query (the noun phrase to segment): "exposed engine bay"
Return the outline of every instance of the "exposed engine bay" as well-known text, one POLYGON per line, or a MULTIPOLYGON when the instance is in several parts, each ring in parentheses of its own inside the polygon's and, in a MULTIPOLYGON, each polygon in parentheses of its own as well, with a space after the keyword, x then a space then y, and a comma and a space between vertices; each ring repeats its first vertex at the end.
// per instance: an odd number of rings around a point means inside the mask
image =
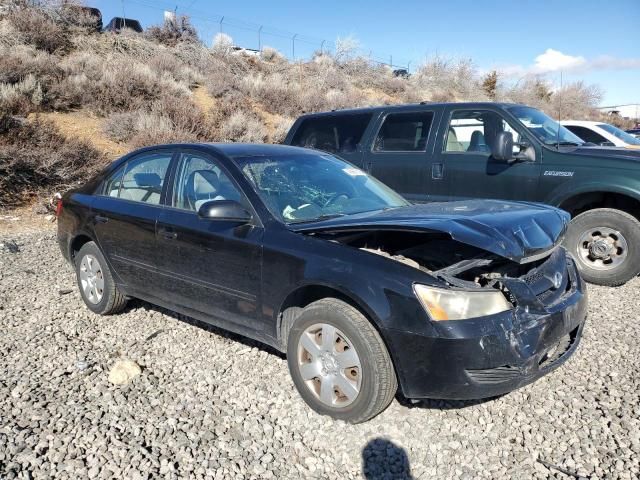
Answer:
POLYGON ((546 261, 554 249, 549 250, 548 255, 530 262, 518 263, 476 247, 453 240, 449 235, 442 233, 433 233, 381 230, 365 231, 334 233, 327 235, 326 238, 375 254, 380 255, 426 272, 444 281, 451 286, 463 288, 496 288, 504 291, 503 279, 518 279, 530 275, 538 266, 546 261))

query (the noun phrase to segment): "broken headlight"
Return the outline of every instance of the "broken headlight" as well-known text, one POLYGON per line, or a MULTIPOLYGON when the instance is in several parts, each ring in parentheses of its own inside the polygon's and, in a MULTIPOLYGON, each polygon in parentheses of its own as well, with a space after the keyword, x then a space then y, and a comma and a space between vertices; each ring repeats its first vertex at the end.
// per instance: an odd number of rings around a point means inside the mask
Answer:
POLYGON ((512 309, 512 306, 500 291, 467 291, 438 288, 419 284, 414 284, 414 290, 415 294, 432 319, 436 321, 470 319, 498 313, 512 309))

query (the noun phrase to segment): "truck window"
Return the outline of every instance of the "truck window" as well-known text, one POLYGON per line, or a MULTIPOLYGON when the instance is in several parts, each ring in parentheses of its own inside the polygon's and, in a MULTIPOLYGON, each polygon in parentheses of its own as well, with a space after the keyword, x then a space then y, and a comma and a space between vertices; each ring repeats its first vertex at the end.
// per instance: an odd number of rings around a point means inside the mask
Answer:
POLYGON ((353 114, 351 115, 342 115, 315 117, 308 118, 302 121, 292 140, 291 145, 316 149, 332 153, 344 153, 355 152, 371 119, 372 114, 353 114))
POLYGON ((413 112, 411 113, 399 113, 387 115, 376 137, 373 147, 373 152, 422 152, 426 151, 426 146, 433 117, 433 112, 413 112))
MULTIPOLYGON (((512 132, 514 142, 520 142, 520 136, 517 131, 500 116, 496 113, 491 111, 475 110, 462 110, 453 112, 448 128, 447 137, 443 150, 446 152, 459 152, 490 153, 496 137, 499 132, 504 131, 512 132)), ((516 154, 519 148, 514 144, 514 150, 516 154)))

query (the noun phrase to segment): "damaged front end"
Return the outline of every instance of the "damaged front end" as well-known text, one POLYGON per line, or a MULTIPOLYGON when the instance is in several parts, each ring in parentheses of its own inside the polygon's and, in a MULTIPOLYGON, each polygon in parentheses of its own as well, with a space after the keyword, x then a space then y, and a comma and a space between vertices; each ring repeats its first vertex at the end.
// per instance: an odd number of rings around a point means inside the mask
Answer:
POLYGON ((410 228, 396 228, 386 225, 382 228, 344 228, 313 231, 313 235, 381 256, 419 270, 437 279, 438 289, 465 296, 472 292, 500 292, 508 306, 477 316, 439 318, 421 301, 432 321, 433 334, 426 334, 390 329, 384 332, 394 351, 402 352, 396 360, 402 392, 407 398, 434 398, 457 399, 483 398, 499 395, 532 382, 564 363, 577 348, 586 316, 586 290, 572 258, 560 244, 564 228, 558 229, 550 238, 545 248, 508 258, 493 251, 457 239, 449 232, 410 228))

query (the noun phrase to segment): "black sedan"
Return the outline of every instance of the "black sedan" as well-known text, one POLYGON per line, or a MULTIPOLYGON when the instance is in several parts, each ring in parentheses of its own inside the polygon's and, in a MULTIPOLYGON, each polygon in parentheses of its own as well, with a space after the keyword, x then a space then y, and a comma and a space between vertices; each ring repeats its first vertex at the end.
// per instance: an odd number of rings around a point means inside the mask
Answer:
POLYGON ((570 217, 564 211, 536 204, 495 201, 474 201, 414 206, 360 169, 332 155, 296 147, 234 144, 183 144, 145 148, 124 156, 80 189, 65 194, 58 206, 58 239, 63 255, 75 266, 80 292, 88 308, 97 314, 113 314, 123 309, 129 297, 143 299, 260 341, 286 352, 292 378, 303 399, 317 412, 352 422, 363 422, 383 410, 400 388, 404 397, 460 399, 489 397, 502 394, 531 382, 561 365, 576 349, 585 323, 586 295, 574 261, 560 245, 570 217))

